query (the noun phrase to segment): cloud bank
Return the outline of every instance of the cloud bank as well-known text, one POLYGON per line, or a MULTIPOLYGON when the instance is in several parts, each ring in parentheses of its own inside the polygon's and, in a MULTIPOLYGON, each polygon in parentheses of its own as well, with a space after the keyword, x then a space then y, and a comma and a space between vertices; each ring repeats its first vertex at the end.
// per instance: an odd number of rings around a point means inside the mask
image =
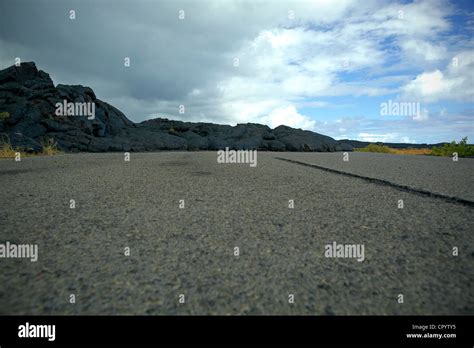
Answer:
POLYGON ((0 63, 2 68, 13 64, 15 57, 36 62, 39 68, 49 72, 56 83, 83 84, 92 87, 100 98, 116 106, 135 122, 159 116, 190 121, 205 121, 227 124, 258 122, 274 127, 281 124, 321 132, 337 138, 381 139, 395 141, 440 141, 474 133, 472 124, 474 92, 474 43, 469 25, 474 17, 472 9, 460 8, 446 1, 391 2, 387 1, 226 1, 137 1, 133 3, 122 1, 7 1, 0 3, 0 63), (391 119, 380 117, 377 107, 381 100, 408 100, 423 103, 424 113, 418 117, 391 119), (185 114, 179 113, 179 105, 185 105, 185 114), (130 66, 123 65, 126 58, 130 58, 130 66), (75 19, 70 18, 70 10, 75 11, 75 19), (440 117, 442 108, 449 110, 440 117))

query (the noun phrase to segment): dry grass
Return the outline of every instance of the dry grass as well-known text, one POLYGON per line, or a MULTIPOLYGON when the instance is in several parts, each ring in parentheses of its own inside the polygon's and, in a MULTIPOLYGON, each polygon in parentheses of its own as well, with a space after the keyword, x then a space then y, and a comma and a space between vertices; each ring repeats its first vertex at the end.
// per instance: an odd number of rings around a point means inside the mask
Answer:
POLYGON ((15 151, 10 143, 4 142, 0 147, 0 158, 14 158, 17 151, 15 151))
POLYGON ((0 139, 0 158, 15 158, 19 151, 21 158, 25 157, 40 156, 47 156, 56 155, 62 153, 57 147, 57 143, 52 139, 48 139, 43 141, 42 145, 43 147, 42 152, 34 153, 29 153, 21 151, 14 149, 12 145, 8 136, 2 136, 0 139))
POLYGON ((398 149, 390 148, 391 152, 391 153, 396 154, 418 155, 428 155, 432 154, 432 150, 428 148, 412 148, 398 149))
POLYGON ((42 143, 43 149, 41 154, 44 155, 56 155, 61 153, 61 151, 57 148, 57 144, 54 140, 54 139, 51 138, 46 140, 42 143))
POLYGON ((353 150, 360 152, 366 152, 387 153, 392 154, 413 155, 432 155, 432 150, 428 148, 409 148, 399 149, 391 148, 385 145, 377 144, 370 144, 364 148, 360 148, 353 150))
POLYGON ((450 144, 446 143, 441 146, 435 146, 431 148, 416 148, 394 149, 382 144, 370 144, 362 148, 357 148, 353 151, 366 152, 371 152, 384 153, 408 155, 423 155, 446 156, 454 156, 455 153, 460 157, 474 157, 474 144, 467 144, 468 138, 464 136, 459 142, 453 141, 450 144))

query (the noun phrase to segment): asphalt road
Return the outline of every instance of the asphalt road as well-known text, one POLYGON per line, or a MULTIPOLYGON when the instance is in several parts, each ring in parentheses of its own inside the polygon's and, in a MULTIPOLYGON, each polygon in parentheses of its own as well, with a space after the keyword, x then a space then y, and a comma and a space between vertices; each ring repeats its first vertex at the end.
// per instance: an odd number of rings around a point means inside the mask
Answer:
POLYGON ((247 164, 218 164, 216 152, 131 153, 131 161, 125 163, 123 153, 82 154, 27 158, 19 162, 0 160, 0 243, 38 244, 39 258, 36 263, 25 259, 0 258, 0 314, 313 314, 317 315, 382 314, 474 314, 474 223, 472 206, 402 191, 392 187, 275 159, 281 157, 355 172, 468 199, 474 198, 474 160, 461 160, 454 164, 443 158, 363 154, 351 154, 349 163, 342 163, 342 153, 322 154, 258 153, 258 165, 253 169, 247 164), (325 258, 325 245, 334 243, 364 245, 365 257, 361 263, 354 258, 325 258), (295 209, 288 209, 289 199, 294 199, 295 209), (452 256, 453 247, 459 248, 459 256, 452 256), (405 204, 402 210, 396 206, 401 198, 405 204), (185 294, 185 303, 179 303, 179 294, 185 294), (75 209, 70 208, 71 198, 77 203, 75 209), (70 294, 74 294, 76 303, 70 304, 70 294), (130 256, 123 255, 126 247, 130 247, 130 256), (289 294, 294 294, 294 304, 288 301, 289 294), (239 247, 240 255, 234 256, 234 247, 239 247), (398 294, 403 294, 403 303, 398 303, 398 294), (179 208, 181 198, 186 206, 179 208))
POLYGON ((460 158, 456 161, 449 157, 393 155, 388 156, 387 154, 354 152, 348 153, 348 161, 343 160, 344 153, 320 153, 316 155, 311 153, 282 153, 279 157, 287 158, 298 161, 372 178, 380 179, 403 185, 444 195, 453 196, 472 201, 474 201, 474 158, 460 158))

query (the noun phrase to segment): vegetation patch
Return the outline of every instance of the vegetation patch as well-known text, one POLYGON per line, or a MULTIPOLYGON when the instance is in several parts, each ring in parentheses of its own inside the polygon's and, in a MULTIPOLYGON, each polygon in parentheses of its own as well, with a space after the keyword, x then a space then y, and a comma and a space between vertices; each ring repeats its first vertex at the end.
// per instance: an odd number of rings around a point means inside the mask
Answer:
POLYGON ((170 127, 168 131, 168 134, 173 135, 179 136, 181 134, 175 129, 176 128, 170 127))
POLYGON ((0 121, 3 122, 9 118, 10 116, 11 115, 7 112, 0 112, 0 121))
POLYGON ((56 155, 62 153, 58 148, 57 143, 53 138, 48 138, 43 140, 42 145, 43 148, 41 154, 50 156, 51 155, 56 155))
POLYGON ((17 149, 13 147, 8 136, 3 134, 0 139, 0 158, 15 158, 18 152, 22 157, 43 156, 48 156, 60 154, 63 152, 58 149, 57 143, 54 139, 50 138, 44 139, 42 142, 42 152, 27 152, 17 149))
POLYGON ((396 154, 416 155, 430 155, 432 154, 432 150, 428 148, 409 148, 399 149, 391 148, 391 153, 396 154))
POLYGON ((467 144, 467 137, 463 137, 461 141, 458 142, 454 141, 448 144, 444 144, 443 146, 435 147, 432 148, 432 154, 438 156, 453 156, 454 153, 458 153, 458 157, 463 157, 474 156, 474 145, 467 144))
POLYGON ((387 153, 391 154, 412 155, 430 155, 432 152, 432 150, 428 148, 400 148, 402 149, 395 148, 391 148, 385 145, 379 144, 370 144, 363 148, 355 149, 354 151, 364 152, 387 153))
POLYGON ((2 136, 0 146, 0 158, 14 158, 17 151, 13 149, 13 148, 9 140, 8 136, 2 136))
POLYGON ((421 155, 425 155, 446 156, 451 157, 454 153, 458 153, 458 157, 465 157, 474 156, 474 145, 469 145, 467 142, 467 137, 464 137, 460 142, 453 141, 449 144, 445 144, 442 146, 432 147, 431 149, 427 148, 407 148, 399 149, 391 148, 385 145, 381 144, 370 144, 363 148, 354 149, 354 151, 363 152, 388 153, 393 154, 421 155))
POLYGON ((391 153, 391 149, 387 146, 385 145, 373 144, 369 144, 369 145, 363 148, 354 149, 356 150, 354 151, 365 152, 386 153, 391 153))

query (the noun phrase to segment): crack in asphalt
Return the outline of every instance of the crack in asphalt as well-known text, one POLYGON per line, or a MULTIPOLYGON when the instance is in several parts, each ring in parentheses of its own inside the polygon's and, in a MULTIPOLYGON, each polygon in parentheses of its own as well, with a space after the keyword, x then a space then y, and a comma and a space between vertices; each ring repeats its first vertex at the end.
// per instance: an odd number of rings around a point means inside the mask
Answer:
POLYGON ((280 160, 299 165, 318 169, 332 173, 360 179, 376 184, 390 187, 406 192, 439 199, 452 203, 458 204, 470 207, 474 207, 474 201, 469 200, 457 197, 429 191, 405 185, 399 184, 386 180, 369 177, 347 172, 337 170, 321 166, 284 158, 279 157, 275 157, 275 159, 280 160))

